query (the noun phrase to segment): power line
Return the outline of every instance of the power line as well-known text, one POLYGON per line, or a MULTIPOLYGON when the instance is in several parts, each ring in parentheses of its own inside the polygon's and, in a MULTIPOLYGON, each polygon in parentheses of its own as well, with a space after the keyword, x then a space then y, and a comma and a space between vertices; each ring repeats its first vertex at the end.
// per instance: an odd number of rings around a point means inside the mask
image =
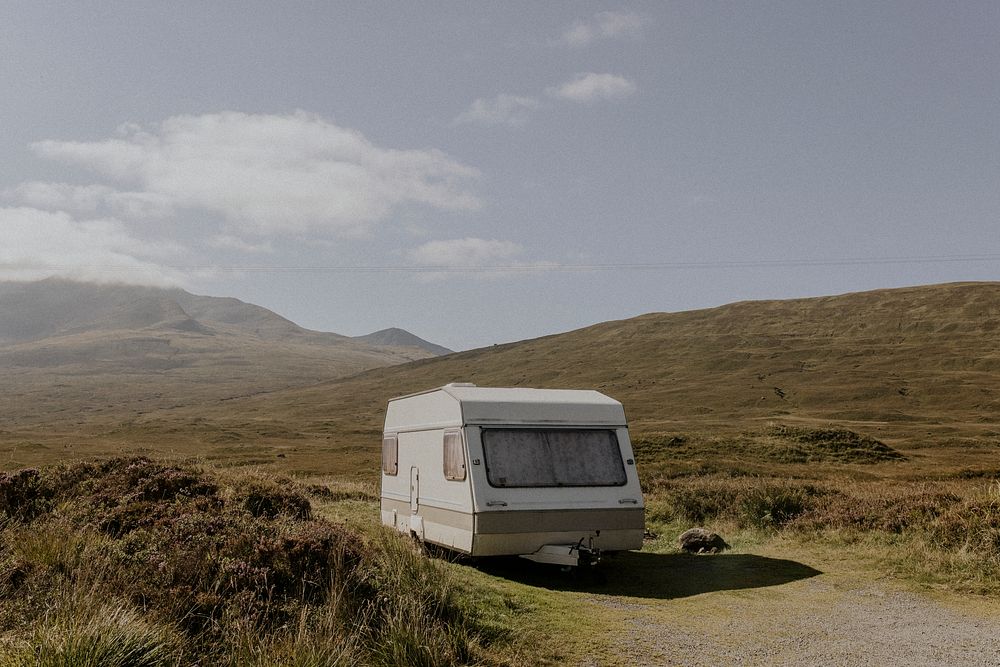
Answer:
MULTIPOLYGON (((441 266, 419 265, 176 265, 154 265, 177 271, 198 271, 270 273, 500 273, 635 271, 718 269, 761 268, 786 268, 820 266, 850 266, 990 262, 1000 261, 1000 254, 970 254, 966 255, 942 255, 928 256, 829 258, 763 260, 728 260, 706 261, 586 263, 567 264, 563 263, 531 263, 500 265, 457 265, 441 266)), ((147 271, 155 266, 47 265, 18 264, 10 269, 25 270, 84 270, 124 272, 147 271)), ((0 269, 6 268, 0 263, 0 269)))

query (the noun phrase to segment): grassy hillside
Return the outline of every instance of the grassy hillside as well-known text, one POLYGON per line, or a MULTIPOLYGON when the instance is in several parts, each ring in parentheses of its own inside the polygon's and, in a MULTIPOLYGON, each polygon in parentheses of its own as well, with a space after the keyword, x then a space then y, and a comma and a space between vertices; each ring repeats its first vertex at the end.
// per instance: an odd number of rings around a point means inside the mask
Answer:
POLYGON ((1000 438, 997 373, 1000 283, 943 285, 780 302, 741 303, 703 311, 650 315, 529 341, 370 370, 345 378, 218 401, 197 388, 217 386, 220 358, 190 353, 200 381, 174 384, 193 392, 178 405, 135 408, 142 395, 124 373, 108 373, 106 389, 83 376, 79 387, 37 386, 33 396, 14 379, 7 390, 23 416, 0 415, 0 463, 8 469, 93 456, 105 459, 1 475, 0 587, 8 593, 0 610, 0 656, 5 664, 57 664, 80 647, 100 651, 105 664, 133 664, 124 652, 137 651, 150 664, 641 664, 653 662, 641 642, 627 655, 610 648, 633 627, 686 603, 686 617, 721 628, 737 603, 752 602, 757 616, 787 613, 785 606, 863 578, 995 599, 1000 588, 1000 438), (482 566, 427 560, 377 525, 378 438, 386 401, 393 396, 462 379, 485 385, 599 388, 625 403, 646 502, 646 545, 611 562, 604 585, 558 579, 553 572, 510 562, 482 566), (708 558, 678 554, 677 535, 696 524, 718 531, 733 545, 733 554, 708 558), (86 412, 61 401, 60 391, 80 391, 90 387, 86 412), (841 573, 816 585, 776 591, 776 587, 823 576, 830 570, 841 573), (124 452, 156 455, 156 459, 115 457, 124 452), (297 480, 274 475, 267 467, 295 474, 297 480), (198 455, 198 465, 177 460, 198 455))
MULTIPOLYGON (((701 311, 650 314, 628 320, 604 323, 568 333, 370 371, 357 376, 239 401, 239 417, 210 407, 198 413, 220 427, 242 434, 267 423, 294 429, 302 445, 330 443, 352 450, 360 446, 373 453, 386 401, 390 397, 454 381, 471 381, 483 385, 596 388, 624 402, 634 433, 691 432, 731 433, 766 426, 769 422, 846 425, 906 447, 978 445, 994 447, 1000 437, 1000 389, 995 378, 1000 366, 1000 283, 927 286, 809 299, 739 303, 701 311)), ((149 415, 139 422, 153 428, 192 412, 149 415)))
MULTIPOLYGON (((390 397, 455 381, 470 381, 483 385, 596 388, 624 402, 634 434, 730 435, 767 428, 770 423, 813 426, 841 425, 908 451, 932 445, 940 455, 974 462, 992 457, 1000 440, 1000 388, 994 379, 1000 367, 1000 283, 965 283, 877 291, 822 298, 738 303, 712 309, 677 313, 656 313, 536 339, 371 370, 360 375, 223 402, 202 402, 166 410, 159 406, 123 418, 111 400, 55 440, 69 445, 76 430, 83 428, 91 444, 113 452, 120 442, 141 442, 179 452, 217 455, 223 460, 277 463, 291 471, 375 471, 376 451, 386 401, 390 397)), ((6 440, 51 447, 53 428, 20 430, 8 423, 6 440)), ((212 381, 212 364, 203 365, 205 383, 212 381)), ((15 458, 25 464, 32 459, 24 448, 15 458)), ((60 453, 57 449, 39 450, 43 458, 60 453)), ((37 424, 51 411, 40 411, 37 424)))
POLYGON ((373 344, 335 334, 306 330, 264 308, 234 299, 198 296, 180 290, 124 285, 99 285, 52 279, 31 283, 0 283, 0 392, 5 406, 0 416, 0 429, 21 429, 39 425, 54 431, 72 432, 96 419, 126 420, 149 411, 185 405, 197 405, 354 374, 369 368, 431 356, 421 348, 373 344))

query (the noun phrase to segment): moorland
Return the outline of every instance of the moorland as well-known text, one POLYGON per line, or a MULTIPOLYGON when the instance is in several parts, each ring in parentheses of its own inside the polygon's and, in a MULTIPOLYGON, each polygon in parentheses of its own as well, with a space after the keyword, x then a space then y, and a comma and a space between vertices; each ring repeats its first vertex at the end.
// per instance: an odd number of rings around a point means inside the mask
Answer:
MULTIPOLYGON (((244 664, 337 664, 585 663, 608 664, 665 660, 664 653, 637 655, 614 636, 639 636, 678 609, 718 622, 733 620, 715 601, 758 605, 746 613, 766 615, 801 600, 809 582, 927 596, 972 615, 995 611, 1000 586, 1000 337, 1000 283, 957 283, 796 300, 737 303, 708 310, 650 314, 542 338, 436 357, 414 348, 396 348, 375 362, 370 342, 349 340, 351 363, 304 361, 290 334, 242 340, 239 355, 217 348, 203 356, 198 346, 215 345, 231 325, 216 322, 209 334, 158 313, 143 326, 66 333, 0 346, 5 410, 0 419, 0 463, 7 471, 39 466, 38 474, 4 477, 6 513, 29 512, 4 525, 6 592, 31 591, 37 606, 6 605, 4 629, 18 656, 78 635, 69 619, 92 619, 103 638, 118 627, 145 627, 173 664, 238 655, 244 664), (503 564, 481 568, 422 557, 375 526, 379 436, 387 398, 455 381, 484 385, 595 388, 623 401, 647 499, 647 546, 610 568, 605 583, 564 580, 503 564), (185 591, 184 604, 157 602, 148 590, 112 597, 126 622, 101 626, 107 608, 85 610, 86 590, 130 591, 125 582, 146 580, 152 562, 163 563, 166 580, 185 591), (676 535, 695 524, 723 532, 734 550, 713 560, 685 557, 675 549, 676 535), (196 554, 170 547, 172 535, 202 535, 205 507, 222 508, 216 534, 196 554), (164 358, 135 344, 136 331, 173 347, 174 366, 143 360, 164 358), (41 364, 55 340, 76 349, 102 352, 41 364), (258 547, 235 538, 241 534, 278 536, 295 548, 258 547), (274 582, 273 596, 262 609, 249 571, 274 582), (374 588, 359 598, 349 596, 393 574, 400 599, 374 588), (67 614, 46 615, 44 601, 62 599, 67 614), (318 593, 304 584, 319 577, 335 582, 318 593), (90 554, 105 554, 103 570, 94 575, 90 554), (184 569, 191 560, 217 564, 209 569, 184 569), (281 560, 290 552, 307 554, 296 565, 281 560), (25 540, 25 535, 58 535, 61 540, 25 540), (424 643, 399 628, 421 628, 424 643), (114 354, 121 339, 132 358, 114 354), (94 490, 106 484, 117 491, 107 497, 94 490), (350 562, 335 573, 323 563, 350 562)), ((679 632, 682 621, 672 617, 662 632, 679 632)))

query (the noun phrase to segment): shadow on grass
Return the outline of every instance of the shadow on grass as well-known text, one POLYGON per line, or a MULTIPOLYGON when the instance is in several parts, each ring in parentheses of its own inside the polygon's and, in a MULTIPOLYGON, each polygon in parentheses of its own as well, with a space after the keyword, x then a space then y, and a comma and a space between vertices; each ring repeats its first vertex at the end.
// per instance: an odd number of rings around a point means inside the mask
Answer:
POLYGON ((517 558, 500 558, 481 561, 476 566, 487 573, 527 585, 556 590, 574 590, 646 598, 670 599, 687 597, 709 592, 770 587, 816 576, 820 571, 798 562, 749 554, 691 555, 682 553, 664 554, 637 552, 624 552, 602 562, 593 573, 584 570, 567 573, 554 566, 543 565, 517 558))

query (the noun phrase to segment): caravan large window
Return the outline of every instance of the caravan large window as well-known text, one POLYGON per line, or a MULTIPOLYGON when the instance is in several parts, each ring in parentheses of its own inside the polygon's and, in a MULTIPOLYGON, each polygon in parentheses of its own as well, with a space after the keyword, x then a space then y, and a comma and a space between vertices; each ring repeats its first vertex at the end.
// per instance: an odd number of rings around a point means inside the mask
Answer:
POLYGON ((626 475, 616 434, 613 430, 527 429, 491 429, 483 429, 482 438, 488 482, 495 487, 623 486, 626 482, 626 475))

